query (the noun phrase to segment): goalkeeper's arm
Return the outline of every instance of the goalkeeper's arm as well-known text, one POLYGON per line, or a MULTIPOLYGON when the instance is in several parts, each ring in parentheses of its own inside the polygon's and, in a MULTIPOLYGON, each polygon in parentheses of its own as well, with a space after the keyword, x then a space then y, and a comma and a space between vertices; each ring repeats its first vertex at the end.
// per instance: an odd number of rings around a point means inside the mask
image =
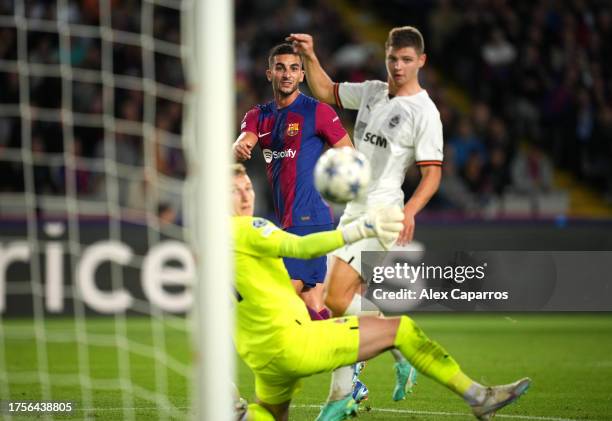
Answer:
POLYGON ((306 259, 310 259, 324 255, 346 244, 342 234, 341 230, 335 230, 310 234, 302 237, 281 231, 283 237, 279 244, 278 256, 283 257, 306 259))
POLYGON ((336 230, 311 234, 301 237, 279 230, 273 230, 265 240, 259 236, 257 241, 251 246, 263 255, 273 255, 281 257, 308 259, 322 256, 346 244, 350 244, 365 238, 377 237, 381 245, 386 249, 390 248, 403 228, 403 212, 398 207, 375 210, 347 225, 336 230))

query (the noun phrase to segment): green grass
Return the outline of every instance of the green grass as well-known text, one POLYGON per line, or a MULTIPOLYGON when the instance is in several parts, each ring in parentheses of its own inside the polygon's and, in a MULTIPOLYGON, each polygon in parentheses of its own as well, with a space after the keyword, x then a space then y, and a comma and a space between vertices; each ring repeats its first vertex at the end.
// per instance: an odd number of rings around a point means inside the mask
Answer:
MULTIPOLYGON (((2 400, 38 400, 42 398, 41 381, 31 375, 40 365, 41 360, 47 364, 52 384, 51 395, 54 401, 74 401, 78 409, 69 416, 57 416, 63 419, 83 419, 86 412, 92 419, 113 420, 124 418, 124 407, 132 408, 135 419, 157 419, 159 413, 166 413, 174 418, 185 418, 188 410, 190 394, 189 383, 191 355, 185 321, 167 323, 141 318, 127 318, 125 325, 125 337, 129 344, 117 344, 115 332, 122 332, 122 327, 112 318, 88 318, 85 324, 87 344, 79 346, 74 321, 70 319, 48 319, 44 324, 44 331, 48 339, 46 349, 47 357, 41 356, 35 340, 35 329, 31 320, 3 320, 3 326, 6 367, 8 372, 8 391, 2 390, 0 394, 2 400), (85 400, 77 377, 79 361, 84 361, 89 358, 89 375, 92 384, 91 405, 84 405, 85 400), (156 374, 166 377, 169 405, 152 394, 156 388, 156 374), (124 372, 124 379, 129 379, 138 391, 132 398, 132 402, 122 400, 130 394, 123 394, 119 373, 124 372), (159 355, 165 354, 173 363, 171 370, 156 355, 156 349, 159 355), (161 331, 165 347, 156 346, 156 332, 161 331), (164 412, 167 407, 176 407, 177 412, 164 412), (175 369, 176 364, 182 367, 184 371, 175 369), (123 357, 123 372, 119 362, 123 357)), ((5 385, 0 381, 0 389, 5 385)))
MULTIPOLYGON (((488 384, 509 382, 523 376, 530 376, 534 382, 528 394, 513 405, 505 409, 499 415, 520 415, 522 419, 612 420, 612 314, 453 314, 421 314, 414 317, 430 337, 440 342, 460 363, 465 371, 477 380, 488 384)), ((361 378, 370 389, 369 403, 373 409, 358 418, 364 420, 457 420, 470 419, 462 401, 429 379, 421 377, 413 395, 403 402, 395 403, 390 398, 394 377, 391 357, 386 353, 370 362, 361 378)), ((106 387, 92 391, 92 407, 86 411, 96 419, 120 419, 124 412, 120 385, 115 380, 119 372, 116 358, 123 353, 112 340, 115 329, 114 319, 97 318, 86 320, 87 331, 94 344, 80 346, 82 356, 88 350, 91 378, 106 381, 106 387)), ((1 390, 1 399, 37 400, 41 398, 41 389, 38 379, 20 375, 35 372, 40 358, 37 354, 31 320, 2 320, 2 329, 9 390, 1 390)), ((134 416, 138 419, 156 418, 159 413, 158 402, 145 392, 155 390, 155 371, 164 365, 143 351, 156 349, 151 321, 139 318, 128 318, 127 323, 127 337, 136 348, 122 355, 128 356, 132 381, 140 390, 133 399, 134 416)), ((50 319, 45 322, 45 331, 49 337, 62 340, 47 343, 47 359, 52 379, 66 380, 65 374, 74 374, 79 360, 79 349, 74 338, 74 325, 71 320, 50 319)), ((291 413, 291 420, 313 420, 327 395, 330 375, 326 374, 305 379, 302 391, 295 400, 291 413)), ((192 360, 186 331, 169 324, 159 324, 165 335, 166 351, 176 363, 187 368, 192 360)), ((180 373, 167 369, 168 399, 174 407, 186 414, 189 406, 189 379, 180 373)), ((78 383, 65 383, 52 386, 52 399, 74 401, 81 410, 66 418, 83 419, 82 397, 78 383)), ((254 398, 253 377, 248 369, 239 361, 237 382, 243 396, 250 400, 254 398)), ((175 413, 173 418, 181 418, 181 413, 175 413)))

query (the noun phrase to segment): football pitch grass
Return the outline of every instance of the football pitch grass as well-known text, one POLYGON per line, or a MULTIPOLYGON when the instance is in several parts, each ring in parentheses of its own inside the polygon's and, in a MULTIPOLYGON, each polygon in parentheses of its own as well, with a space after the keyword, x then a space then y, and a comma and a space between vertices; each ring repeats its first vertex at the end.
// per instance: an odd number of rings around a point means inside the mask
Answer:
MULTIPOLYGON (((430 337, 444 345, 468 374, 478 381, 488 384, 507 383, 524 376, 532 377, 533 383, 527 395, 499 413, 496 420, 612 420, 612 314, 469 314, 447 313, 443 314, 415 314, 414 318, 430 337)), ((164 349, 159 347, 161 337, 153 334, 155 324, 144 318, 126 318, 127 343, 116 343, 115 335, 116 324, 114 318, 90 318, 86 321, 88 345, 80 349, 89 351, 89 374, 94 385, 91 407, 84 407, 76 373, 79 357, 73 320, 48 318, 44 326, 46 335, 52 340, 47 343, 47 359, 53 400, 73 401, 77 409, 71 415, 55 416, 64 419, 82 419, 86 413, 98 420, 116 420, 131 412, 136 419, 157 419, 162 402, 152 394, 160 381, 155 374, 162 358, 169 358, 172 368, 167 370, 167 398, 178 411, 170 418, 177 419, 188 418, 190 390, 187 370, 191 362, 190 340, 180 320, 163 324, 164 349), (118 346, 129 349, 129 370, 136 392, 129 408, 124 408, 118 366, 118 346)), ((369 362, 361 378, 370 390, 369 412, 361 413, 359 420, 471 420, 469 412, 461 400, 429 379, 420 377, 414 393, 403 402, 392 402, 390 397, 394 382, 391 356, 387 353, 369 362)), ((0 380, 0 400, 31 401, 41 399, 40 379, 34 374, 42 358, 37 354, 34 338, 35 332, 31 319, 5 320, 1 322, 5 365, 0 380)), ((322 374, 305 380, 291 410, 290 420, 313 420, 327 395, 330 375, 322 374)), ((243 363, 238 362, 237 384, 243 397, 254 400, 253 376, 243 363)), ((18 420, 29 418, 19 415, 18 420)))

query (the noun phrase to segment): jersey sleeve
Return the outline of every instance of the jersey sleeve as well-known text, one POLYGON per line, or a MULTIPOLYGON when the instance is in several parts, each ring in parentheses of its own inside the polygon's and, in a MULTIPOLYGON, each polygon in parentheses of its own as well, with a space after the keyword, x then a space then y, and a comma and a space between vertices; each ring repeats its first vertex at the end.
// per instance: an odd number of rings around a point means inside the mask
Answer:
POLYGON ((357 83, 346 82, 334 84, 334 95, 336 104, 341 110, 342 108, 357 110, 360 108, 363 98, 374 94, 383 89, 387 88, 386 82, 370 80, 365 82, 357 83))
POLYGON ((287 257, 305 259, 310 259, 322 256, 332 251, 341 247, 345 244, 342 234, 340 230, 332 230, 330 231, 320 232, 307 235, 302 237, 283 232, 286 236, 281 243, 280 252, 280 256, 287 257))
POLYGON ((344 108, 349 109, 358 110, 360 106, 362 97, 363 97, 367 88, 366 83, 359 83, 343 82, 343 83, 334 83, 334 96, 336 104, 340 109, 344 108))
POLYGON ((415 157, 417 166, 432 165, 437 165, 441 166, 443 161, 443 138, 442 125, 439 114, 436 109, 428 111, 424 111, 415 127, 415 157))
POLYGON ((241 133, 245 132, 249 132, 257 134, 258 127, 258 123, 260 110, 256 106, 246 113, 241 123, 240 129, 241 133))
POLYGON ((250 226, 241 228, 245 230, 242 234, 246 240, 246 252, 256 255, 270 257, 286 257, 308 259, 321 256, 344 245, 344 240, 340 231, 336 230, 312 234, 302 237, 291 234, 281 230, 268 220, 261 218, 253 218, 250 226))
POLYGON ((331 146, 335 144, 347 134, 338 116, 332 107, 324 103, 318 103, 316 110, 315 121, 315 129, 317 134, 322 138, 331 146))
POLYGON ((243 251, 254 255, 271 257, 275 257, 279 256, 280 243, 283 236, 275 235, 282 232, 278 227, 268 220, 261 218, 251 218, 249 223, 243 224, 240 229, 239 237, 243 239, 242 244, 236 245, 244 250, 243 251))

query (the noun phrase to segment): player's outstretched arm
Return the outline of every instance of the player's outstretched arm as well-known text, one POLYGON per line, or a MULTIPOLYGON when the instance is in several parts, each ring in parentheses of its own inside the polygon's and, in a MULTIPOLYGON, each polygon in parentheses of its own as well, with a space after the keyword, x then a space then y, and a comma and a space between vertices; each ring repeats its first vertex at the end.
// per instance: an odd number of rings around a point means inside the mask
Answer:
POLYGON ((324 255, 346 244, 350 244, 365 238, 377 237, 382 246, 386 249, 390 248, 396 240, 403 227, 402 221, 405 213, 398 207, 383 207, 371 211, 366 215, 339 229, 311 234, 301 237, 281 230, 270 222, 262 218, 244 219, 235 219, 234 230, 234 238, 239 238, 236 247, 247 251, 251 254, 262 256, 310 259, 324 255))
POLYGON ((377 237, 383 247, 388 250, 395 242, 402 227, 403 213, 399 207, 373 209, 366 215, 337 230, 311 234, 301 237, 281 232, 284 237, 280 245, 279 256, 296 258, 309 259, 324 255, 346 244, 350 244, 365 238, 377 237))
POLYGON ((251 158, 251 152, 253 148, 257 143, 258 140, 257 135, 251 132, 242 132, 238 138, 234 143, 232 147, 235 159, 240 162, 247 160, 251 158))
POLYGON ((335 105, 334 88, 334 83, 322 67, 314 51, 314 44, 313 37, 308 34, 290 34, 285 40, 292 43, 295 49, 302 57, 306 74, 308 86, 316 98, 331 105, 335 105))
POLYGON ((421 179, 415 191, 404 207, 404 228, 399 235, 397 242, 398 245, 403 246, 409 243, 413 239, 415 224, 415 216, 429 201, 439 188, 441 177, 441 166, 435 165, 420 166, 421 174, 421 179))

